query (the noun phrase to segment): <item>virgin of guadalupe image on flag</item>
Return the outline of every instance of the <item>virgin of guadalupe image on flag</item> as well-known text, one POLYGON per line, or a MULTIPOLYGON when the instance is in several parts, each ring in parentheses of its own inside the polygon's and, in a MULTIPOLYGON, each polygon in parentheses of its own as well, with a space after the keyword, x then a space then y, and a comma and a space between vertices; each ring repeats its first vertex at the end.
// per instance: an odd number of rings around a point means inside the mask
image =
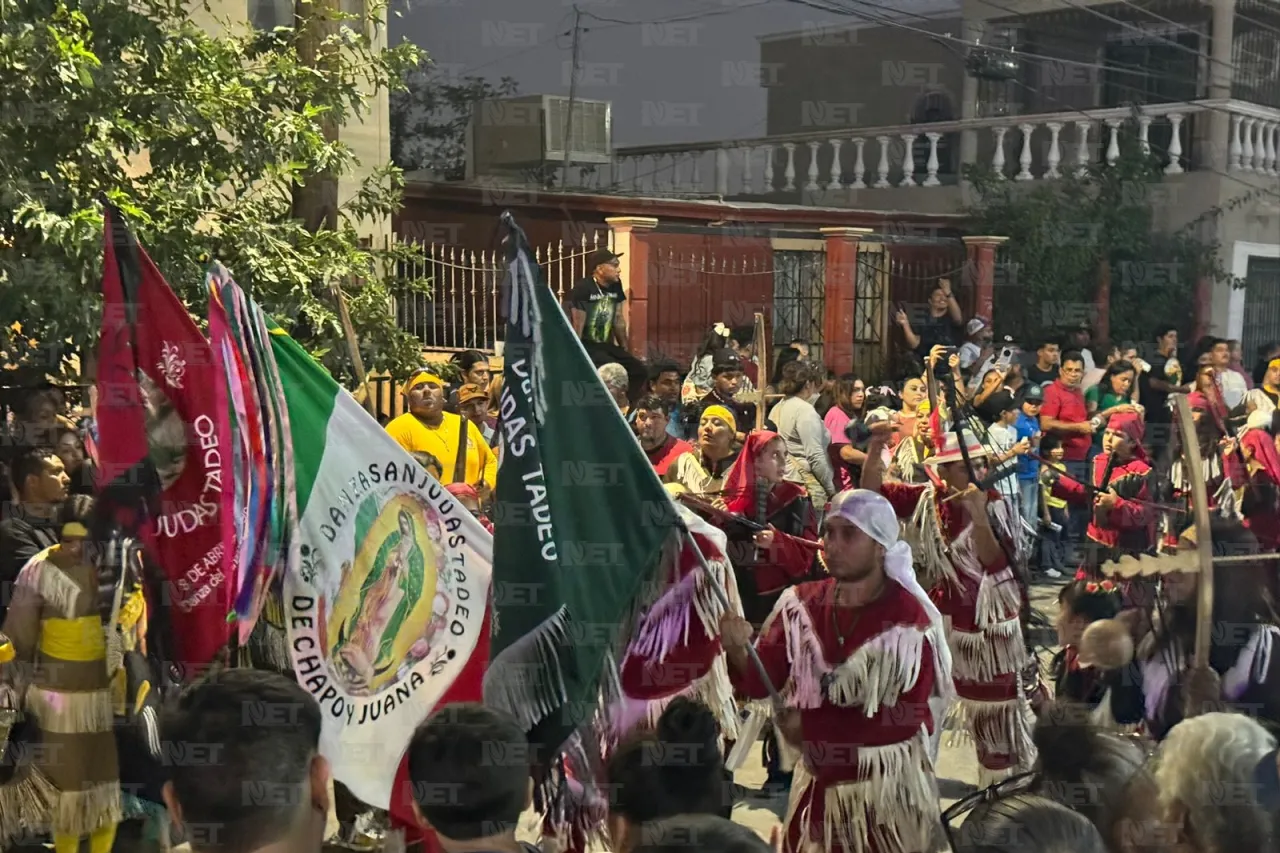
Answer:
POLYGON ((246 300, 250 328, 261 318, 267 339, 265 349, 246 337, 241 339, 257 368, 279 377, 288 425, 287 446, 270 448, 273 459, 292 459, 292 486, 284 495, 293 504, 279 516, 292 525, 281 593, 291 663, 297 680, 318 700, 323 716, 321 747, 336 778, 364 803, 403 815, 402 757, 415 728, 436 708, 450 702, 479 700, 488 651, 492 538, 477 519, 384 431, 367 411, 276 324, 246 300))
POLYGON ((383 691, 401 675, 409 672, 447 638, 446 627, 451 604, 450 573, 445 564, 444 523, 432 503, 401 495, 380 507, 374 496, 364 499, 357 514, 354 535, 356 559, 342 565, 340 589, 329 620, 328 633, 334 639, 328 648, 330 664, 336 676, 352 696, 369 696, 383 691))

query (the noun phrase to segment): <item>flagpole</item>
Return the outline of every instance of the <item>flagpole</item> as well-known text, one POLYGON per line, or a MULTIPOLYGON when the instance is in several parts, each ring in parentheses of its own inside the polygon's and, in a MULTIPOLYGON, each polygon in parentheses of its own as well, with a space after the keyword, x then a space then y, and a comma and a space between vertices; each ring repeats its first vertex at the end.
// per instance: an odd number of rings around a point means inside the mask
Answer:
MULTIPOLYGON (((706 577, 711 582, 711 587, 724 610, 729 612, 730 606, 727 594, 720 580, 712 570, 706 558, 691 531, 681 523, 680 528, 690 544, 706 577)), ((786 703, 772 682, 753 644, 747 643, 746 648, 749 658, 761 681, 767 688, 775 713, 785 709, 786 703)))
POLYGON ((377 414, 377 406, 359 350, 358 340, 348 312, 345 296, 338 281, 335 279, 330 281, 330 287, 338 308, 340 320, 355 372, 365 392, 365 409, 376 418, 377 414))

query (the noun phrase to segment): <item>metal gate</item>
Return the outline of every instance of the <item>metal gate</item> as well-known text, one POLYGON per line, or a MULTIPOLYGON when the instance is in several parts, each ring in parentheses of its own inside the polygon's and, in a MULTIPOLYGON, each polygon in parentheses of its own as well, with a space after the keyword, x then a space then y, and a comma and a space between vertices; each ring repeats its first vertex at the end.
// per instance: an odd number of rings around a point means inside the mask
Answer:
POLYGON ((785 347, 792 341, 798 339, 810 343, 810 361, 819 364, 823 361, 825 283, 825 251, 805 251, 775 250, 773 254, 774 276, 774 310, 772 332, 772 340, 776 350, 785 347))
POLYGON ((859 244, 857 258, 853 334, 853 370, 866 384, 879 383, 885 380, 886 336, 888 325, 887 296, 889 280, 888 254, 882 244, 859 244))
POLYGON ((1250 364, 1258 349, 1280 339, 1280 258, 1251 256, 1247 264, 1244 321, 1241 336, 1242 353, 1246 364, 1250 364))

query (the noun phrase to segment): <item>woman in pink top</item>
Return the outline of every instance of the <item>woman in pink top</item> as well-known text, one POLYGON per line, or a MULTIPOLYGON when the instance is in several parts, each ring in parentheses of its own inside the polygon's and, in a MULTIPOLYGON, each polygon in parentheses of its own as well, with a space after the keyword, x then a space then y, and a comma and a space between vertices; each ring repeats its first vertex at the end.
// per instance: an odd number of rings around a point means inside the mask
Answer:
POLYGON ((866 454, 851 443, 847 433, 847 426, 863 418, 866 395, 865 384, 852 373, 840 376, 835 385, 836 404, 829 409, 824 418, 824 424, 830 436, 829 454, 834 470, 837 492, 857 486, 862 463, 866 454))

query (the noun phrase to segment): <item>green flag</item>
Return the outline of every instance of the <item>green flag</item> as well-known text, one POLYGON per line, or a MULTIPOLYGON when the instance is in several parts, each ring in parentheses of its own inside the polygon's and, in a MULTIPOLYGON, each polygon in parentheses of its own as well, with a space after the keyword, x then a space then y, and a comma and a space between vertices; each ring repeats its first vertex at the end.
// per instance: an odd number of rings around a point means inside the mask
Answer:
POLYGON ((678 515, 625 419, 612 400, 549 287, 543 282, 523 234, 506 213, 510 262, 506 282, 507 323, 500 419, 504 450, 498 479, 493 571, 495 622, 485 689, 485 703, 510 712, 525 724, 538 761, 548 761, 595 711, 603 677, 628 641, 635 607, 657 584, 664 544, 676 542, 678 515))

